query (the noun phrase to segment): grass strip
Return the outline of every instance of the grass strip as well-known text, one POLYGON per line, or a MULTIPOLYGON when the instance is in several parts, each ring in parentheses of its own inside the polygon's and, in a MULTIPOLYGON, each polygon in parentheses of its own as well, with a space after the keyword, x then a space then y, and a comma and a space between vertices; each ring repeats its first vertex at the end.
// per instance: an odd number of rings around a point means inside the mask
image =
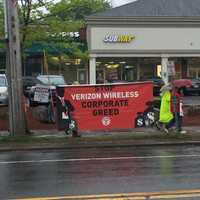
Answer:
POLYGON ((47 143, 70 143, 72 144, 96 142, 108 142, 113 143, 111 142, 130 141, 146 141, 144 142, 151 141, 185 141, 189 141, 200 140, 200 136, 196 134, 185 134, 173 133, 169 134, 157 133, 119 133, 115 134, 100 135, 92 136, 83 136, 79 138, 74 138, 70 136, 57 137, 53 136, 42 137, 30 135, 6 136, 0 136, 0 145, 3 144, 10 144, 14 143, 23 144, 47 143))

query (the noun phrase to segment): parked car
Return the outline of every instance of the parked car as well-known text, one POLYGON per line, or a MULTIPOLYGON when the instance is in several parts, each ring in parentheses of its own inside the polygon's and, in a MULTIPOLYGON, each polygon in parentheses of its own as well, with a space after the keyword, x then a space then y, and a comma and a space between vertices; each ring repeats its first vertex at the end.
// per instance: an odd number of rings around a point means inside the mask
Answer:
POLYGON ((28 97, 30 93, 31 87, 32 87, 39 84, 44 84, 38 79, 36 78, 38 77, 26 76, 22 78, 23 88, 23 92, 26 97, 28 97))
POLYGON ((0 69, 0 74, 4 74, 5 75, 6 74, 6 70, 4 69, 0 69))
POLYGON ((36 98, 35 95, 37 90, 37 93, 39 88, 43 88, 44 90, 48 90, 49 92, 49 99, 52 98, 54 103, 56 102, 56 86, 61 85, 66 85, 66 82, 63 76, 61 75, 40 75, 36 77, 37 81, 39 82, 35 84, 35 85, 31 87, 29 93, 29 97, 31 105, 45 104, 50 103, 45 101, 43 102, 41 98, 41 101, 37 100, 36 102, 36 98))
POLYGON ((183 89, 183 94, 186 95, 200 95, 200 79, 190 78, 186 78, 190 80, 191 80, 192 84, 190 87, 185 87, 181 88, 183 89))
POLYGON ((153 77, 149 78, 143 80, 146 81, 152 81, 153 83, 153 95, 155 96, 159 96, 160 94, 160 90, 161 88, 164 84, 164 82, 161 77, 159 77, 155 76, 157 77, 153 77))
POLYGON ((8 84, 7 79, 5 74, 0 74, 0 105, 7 106, 8 104, 8 84))

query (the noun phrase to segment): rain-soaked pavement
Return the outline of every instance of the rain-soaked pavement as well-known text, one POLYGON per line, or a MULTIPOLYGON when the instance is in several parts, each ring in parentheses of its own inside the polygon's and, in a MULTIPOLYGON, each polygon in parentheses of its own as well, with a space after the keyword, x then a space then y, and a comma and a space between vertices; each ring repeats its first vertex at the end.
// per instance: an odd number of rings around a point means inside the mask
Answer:
POLYGON ((74 195, 107 194, 160 191, 200 189, 200 146, 150 146, 152 147, 105 148, 93 149, 95 148, 85 149, 63 150, 39 151, 35 151, 1 152, 0 157, 0 199, 4 199, 28 197, 44 197, 51 196, 74 195))

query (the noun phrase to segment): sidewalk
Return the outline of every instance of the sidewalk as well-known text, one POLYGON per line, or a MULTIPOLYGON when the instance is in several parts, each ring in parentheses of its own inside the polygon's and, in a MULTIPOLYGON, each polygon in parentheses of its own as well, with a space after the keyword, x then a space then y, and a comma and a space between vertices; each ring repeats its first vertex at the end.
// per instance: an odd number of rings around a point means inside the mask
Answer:
MULTIPOLYGON (((59 149, 89 148, 97 148, 102 147, 106 148, 117 147, 140 146, 170 145, 183 145, 190 144, 200 145, 200 126, 182 127, 188 132, 185 134, 176 134, 174 133, 168 134, 161 132, 155 131, 155 129, 147 128, 140 128, 134 129, 130 131, 110 132, 100 132, 86 133, 82 134, 80 138, 72 138, 71 135, 67 135, 63 132, 59 132, 56 130, 42 130, 32 131, 32 134, 28 136, 19 136, 11 141, 7 140, 1 141, 0 146, 0 151, 28 150, 59 149)), ((3 139, 2 134, 4 136, 9 135, 9 133, 4 131, 3 133, 1 130, 0 135, 3 139)))

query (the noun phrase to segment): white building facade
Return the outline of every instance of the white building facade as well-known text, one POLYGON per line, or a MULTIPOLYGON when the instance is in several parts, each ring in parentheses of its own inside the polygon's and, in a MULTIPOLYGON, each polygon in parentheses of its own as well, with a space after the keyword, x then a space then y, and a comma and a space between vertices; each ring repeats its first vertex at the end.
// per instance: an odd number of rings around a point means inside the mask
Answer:
POLYGON ((159 0, 146 0, 148 9, 143 5, 143 11, 140 4, 145 2, 144 0, 137 1, 96 15, 91 16, 87 18, 87 38, 90 56, 89 71, 89 80, 91 84, 119 81, 130 81, 147 80, 153 77, 162 77, 165 83, 169 82, 169 77, 182 78, 189 77, 200 78, 200 11, 193 13, 194 3, 198 2, 191 0, 189 5, 186 0, 181 0, 173 1, 169 0, 161 1, 167 4, 162 6, 164 10, 159 10, 160 2, 159 0), (186 3, 182 10, 177 10, 176 17, 172 10, 169 10, 171 6, 177 7, 186 3), (152 1, 152 9, 148 11, 151 1, 152 1))

